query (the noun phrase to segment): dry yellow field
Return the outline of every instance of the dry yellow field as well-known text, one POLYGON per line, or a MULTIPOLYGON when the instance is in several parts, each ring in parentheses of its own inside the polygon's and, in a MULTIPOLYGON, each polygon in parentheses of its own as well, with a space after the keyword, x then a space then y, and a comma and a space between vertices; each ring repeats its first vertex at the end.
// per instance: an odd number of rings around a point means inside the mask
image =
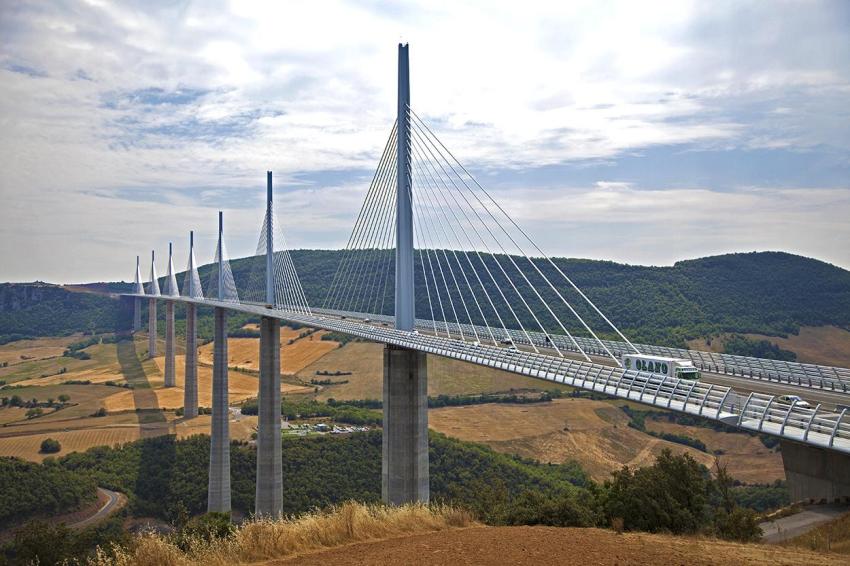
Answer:
POLYGON ((9 366, 29 360, 38 360, 52 357, 61 356, 69 344, 81 340, 81 335, 75 333, 75 335, 63 337, 51 337, 39 338, 31 340, 21 340, 13 342, 0 346, 0 364, 8 362, 9 366))
POLYGON ((583 399, 559 399, 549 403, 529 405, 507 404, 489 404, 433 409, 429 412, 430 428, 460 439, 484 443, 501 452, 511 453, 545 462, 561 463, 576 459, 595 480, 606 480, 611 472, 625 465, 640 467, 652 464, 662 449, 668 448, 675 453, 688 452, 699 462, 709 467, 713 465, 714 457, 692 448, 655 438, 627 426, 628 418, 620 409, 606 402, 583 399))
MULTIPOLYGON (((174 434, 181 438, 197 434, 209 434, 210 426, 210 416, 204 415, 189 420, 175 419, 172 413, 162 413, 156 421, 145 423, 132 423, 122 424, 122 419, 117 419, 112 415, 86 422, 80 421, 69 423, 67 429, 47 431, 45 430, 17 436, 0 436, 0 456, 11 456, 38 462, 49 456, 62 456, 69 453, 83 451, 96 446, 111 446, 144 438, 170 434, 174 434), (58 440, 63 448, 60 452, 48 455, 38 453, 41 441, 48 437, 58 440)), ((240 416, 236 418, 231 417, 230 432, 232 439, 247 440, 256 429, 257 417, 240 416)))
MULTIPOLYGON (((795 352, 799 362, 846 367, 850 367, 850 333, 846 330, 832 326, 823 326, 819 327, 802 327, 797 335, 790 335, 786 338, 756 334, 745 334, 748 338, 759 340, 767 340, 781 348, 795 352)), ((692 340, 688 342, 689 348, 715 352, 723 352, 723 337, 712 338, 711 346, 707 344, 705 339, 692 340)))
MULTIPOLYGON (((329 398, 344 399, 378 399, 382 398, 383 376, 383 345, 369 342, 350 342, 341 348, 334 349, 298 373, 298 377, 306 382, 312 379, 330 379, 334 381, 349 381, 343 384, 323 386, 317 396, 321 401, 329 398), (317 371, 338 371, 351 372, 351 375, 335 376, 316 375, 317 371)), ((501 392, 513 389, 551 388, 553 384, 493 369, 436 356, 428 356, 428 394, 432 396, 443 394, 450 395, 501 392)))
MULTIPOLYGON (((288 327, 281 327, 281 374, 293 375, 331 351, 338 347, 338 343, 331 341, 322 341, 320 338, 324 331, 317 332, 307 337, 299 339, 299 334, 304 330, 294 330, 288 327), (294 340, 293 344, 288 344, 288 340, 294 340)), ((259 371, 259 338, 228 338, 228 350, 229 366, 255 371, 259 371)), ((205 364, 213 364, 213 342, 199 347, 199 361, 205 364)))
POLYGON ((765 447, 759 439, 745 434, 732 434, 694 426, 687 426, 661 421, 646 419, 646 428, 651 431, 683 434, 700 440, 705 444, 709 451, 722 450, 723 454, 716 457, 723 464, 734 478, 746 483, 769 483, 785 477, 781 454, 765 447))

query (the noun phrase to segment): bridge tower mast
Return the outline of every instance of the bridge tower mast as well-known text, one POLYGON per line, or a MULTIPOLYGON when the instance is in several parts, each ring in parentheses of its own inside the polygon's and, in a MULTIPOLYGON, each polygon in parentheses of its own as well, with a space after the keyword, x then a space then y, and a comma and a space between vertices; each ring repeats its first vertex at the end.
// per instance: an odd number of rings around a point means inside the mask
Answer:
MULTIPOLYGON (((428 416, 427 411, 427 354, 402 347, 387 345, 384 351, 384 374, 383 389, 384 429, 382 439, 382 498, 385 503, 396 505, 412 502, 429 502, 428 416)), ((398 330, 413 331, 415 315, 413 255, 413 231, 409 102, 410 98, 408 45, 399 44, 398 76, 397 155, 396 260, 395 285, 395 325, 398 330)))
POLYGON ((395 328, 411 332, 414 328, 415 309, 414 292, 412 193, 410 163, 411 158, 410 135, 410 116, 409 112, 410 98, 408 45, 399 44, 398 73, 397 142, 396 246, 395 295, 395 328))

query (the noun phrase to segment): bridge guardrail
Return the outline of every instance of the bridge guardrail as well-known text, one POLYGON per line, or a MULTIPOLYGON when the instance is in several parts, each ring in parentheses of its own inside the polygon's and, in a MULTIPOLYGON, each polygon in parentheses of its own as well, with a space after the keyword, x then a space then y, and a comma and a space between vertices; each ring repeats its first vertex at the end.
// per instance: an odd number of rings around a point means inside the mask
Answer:
MULTIPOLYGON (((850 393, 850 369, 836 367, 766 359, 642 344, 635 344, 642 353, 668 357, 690 359, 697 368, 707 371, 759 380, 846 393, 850 393)), ((446 326, 451 334, 469 336, 477 335, 489 338, 491 331, 497 340, 510 339, 513 343, 531 345, 525 331, 508 329, 508 334, 502 329, 449 322, 416 319, 418 329, 431 330, 436 326, 438 332, 445 332, 446 326)), ((391 323, 395 320, 389 316, 355 312, 324 309, 312 309, 316 312, 391 323)), ((604 356, 608 355, 596 341, 585 337, 575 336, 575 340, 582 349, 589 354, 604 356)), ((617 356, 631 352, 627 344, 619 341, 603 340, 604 345, 617 356)), ((553 334, 552 338, 559 349, 578 352, 578 350, 569 338, 563 335, 553 334)), ((552 347, 545 334, 538 332, 527 332, 536 347, 552 347)))

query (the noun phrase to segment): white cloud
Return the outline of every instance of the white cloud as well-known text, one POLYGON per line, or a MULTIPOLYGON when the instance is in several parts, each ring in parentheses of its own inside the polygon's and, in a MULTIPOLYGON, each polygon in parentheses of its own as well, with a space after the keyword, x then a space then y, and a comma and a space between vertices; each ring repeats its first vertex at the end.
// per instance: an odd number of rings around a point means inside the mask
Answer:
MULTIPOLYGON (((0 279, 50 278, 59 280, 120 277, 138 249, 162 244, 173 232, 210 222, 216 191, 242 190, 249 199, 262 189, 264 170, 275 169, 280 188, 309 173, 373 169, 395 114, 395 43, 411 41, 412 104, 463 161, 484 171, 519 170, 585 159, 611 159, 655 146, 678 144, 731 148, 829 149, 847 159, 850 143, 846 102, 850 81, 845 7, 840 3, 634 3, 413 2, 403 6, 336 1, 317 3, 248 2, 112 3, 3 4, 0 8, 0 232, 0 279), (166 206, 144 201, 146 190, 170 195, 166 206), (176 189, 193 189, 206 198, 197 204, 176 189), (117 191, 137 194, 133 200, 114 198, 117 191)), ((365 186, 352 180, 292 190, 285 205, 298 232, 288 238, 296 245, 331 245, 343 242, 350 227, 339 218, 354 215, 365 186)), ((589 215, 619 196, 635 206, 644 199, 635 182, 602 180, 579 201, 589 215)), ((834 255, 829 237, 800 223, 812 255, 834 255)), ((694 198, 695 193, 657 190, 659 199, 694 198)), ((554 201, 558 218, 566 218, 575 202, 554 201)), ((535 193, 526 206, 544 208, 548 192, 535 193)), ((634 261, 659 261, 647 247, 634 253, 634 261)), ((599 257, 620 257, 614 247, 592 247, 599 257)), ((232 209, 234 227, 246 209, 232 209)), ((540 237, 559 238, 552 229, 540 237)), ((728 199, 751 193, 736 190, 728 199)))

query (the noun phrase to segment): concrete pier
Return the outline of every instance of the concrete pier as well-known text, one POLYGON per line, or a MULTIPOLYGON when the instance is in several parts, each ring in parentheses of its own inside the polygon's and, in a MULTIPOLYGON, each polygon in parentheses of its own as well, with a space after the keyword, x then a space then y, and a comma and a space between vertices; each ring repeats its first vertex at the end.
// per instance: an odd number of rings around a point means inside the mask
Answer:
POLYGON ((841 502, 850 503, 850 455, 782 439, 780 443, 783 463, 792 503, 799 502, 828 503, 841 502))
POLYGON ((141 330, 141 298, 134 298, 133 301, 134 308, 133 313, 133 332, 137 332, 141 330))
POLYGON ((382 456, 382 499, 386 504, 398 505, 410 502, 429 502, 429 471, 427 393, 427 373, 426 354, 388 344, 384 351, 383 409, 384 413, 382 456))
POLYGON ((231 512, 230 461, 228 383, 227 311, 222 308, 214 308, 214 349, 212 395, 212 415, 210 449, 208 495, 208 512, 231 512))
POLYGON ((256 490, 255 513, 258 515, 276 517, 282 514, 282 467, 280 369, 280 325, 277 319, 262 316, 261 323, 260 350, 260 371, 258 399, 258 416, 256 490))
POLYGON ((176 387, 175 361, 175 317, 174 308, 175 306, 173 301, 166 301, 166 323, 165 344, 164 387, 176 387))
POLYGON ((186 344, 184 382, 184 418, 195 418, 198 414, 198 392, 197 369, 197 332, 196 328, 197 308, 195 304, 187 303, 186 308, 186 344))
POLYGON ((149 357, 154 358, 157 354, 157 299, 149 299, 148 314, 149 321, 148 322, 149 344, 149 357))

